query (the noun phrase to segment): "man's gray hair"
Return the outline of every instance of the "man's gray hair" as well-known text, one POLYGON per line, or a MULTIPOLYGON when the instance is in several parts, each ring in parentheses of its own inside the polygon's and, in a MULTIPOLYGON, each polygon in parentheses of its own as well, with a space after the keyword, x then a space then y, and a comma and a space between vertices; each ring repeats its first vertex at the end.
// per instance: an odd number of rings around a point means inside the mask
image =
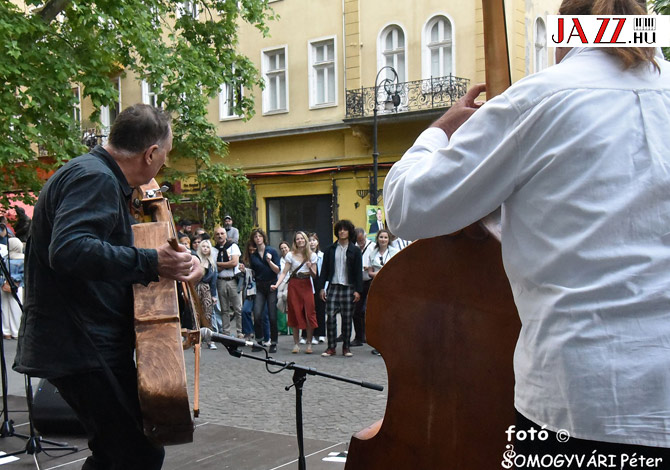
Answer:
POLYGON ((162 109, 143 104, 135 104, 121 112, 117 117, 110 131, 108 142, 118 153, 128 157, 141 153, 154 144, 162 146, 170 134, 170 118, 162 109))

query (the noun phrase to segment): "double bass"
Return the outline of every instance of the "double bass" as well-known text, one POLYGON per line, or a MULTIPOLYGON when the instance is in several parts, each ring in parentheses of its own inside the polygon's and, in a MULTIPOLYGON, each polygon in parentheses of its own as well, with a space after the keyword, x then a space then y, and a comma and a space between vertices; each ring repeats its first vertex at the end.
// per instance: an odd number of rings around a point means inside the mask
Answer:
MULTIPOLYGON (((367 299, 366 326, 368 342, 381 352, 388 371, 388 400, 384 418, 353 436, 350 443, 345 470, 370 470, 396 468, 487 470, 500 467, 508 443, 505 430, 516 421, 513 400, 514 380, 512 359, 520 325, 510 286, 502 264, 501 247, 495 221, 490 219, 473 225, 456 234, 414 242, 391 259, 373 280, 367 299), (399 335, 398 325, 404 325, 399 335)), ((503 1, 483 0, 486 65, 487 95, 490 99, 510 85, 503 1)))
MULTIPOLYGON (((187 389, 184 350, 193 347, 195 354, 195 370, 193 415, 197 418, 199 410, 198 395, 199 383, 200 336, 198 321, 201 309, 195 289, 187 283, 180 283, 166 278, 145 286, 134 284, 136 351, 136 358, 138 377, 138 390, 144 433, 151 441, 161 445, 171 445, 192 442, 194 426, 187 389), (178 296, 184 294, 194 321, 193 330, 181 329, 179 302, 178 296)), ((156 248, 167 241, 177 250, 176 233, 168 202, 163 196, 155 180, 141 187, 132 196, 131 211, 139 223, 132 226, 136 246, 140 248, 156 248)))

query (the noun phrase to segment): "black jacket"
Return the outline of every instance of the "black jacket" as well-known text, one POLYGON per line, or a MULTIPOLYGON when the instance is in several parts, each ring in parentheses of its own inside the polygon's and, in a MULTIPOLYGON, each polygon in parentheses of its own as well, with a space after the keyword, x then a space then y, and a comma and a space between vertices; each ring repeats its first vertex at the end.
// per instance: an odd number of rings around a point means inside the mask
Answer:
POLYGON ((133 248, 132 218, 128 206, 132 191, 118 165, 104 149, 98 146, 89 153, 73 159, 56 172, 45 185, 36 204, 25 259, 26 297, 14 367, 16 371, 39 377, 53 378, 102 368, 90 345, 73 322, 72 315, 78 316, 103 357, 112 369, 133 367, 134 334, 133 323, 134 306, 132 285, 136 283, 147 284, 158 279, 158 263, 156 250, 133 248))
MULTIPOLYGON (((354 286, 354 290, 361 295, 363 290, 362 273, 362 254, 360 248, 354 243, 350 242, 347 249, 346 254, 347 273, 349 282, 354 286)), ((337 241, 325 250, 321 272, 319 279, 319 290, 324 288, 326 282, 331 281, 334 274, 336 249, 339 242, 337 241)))

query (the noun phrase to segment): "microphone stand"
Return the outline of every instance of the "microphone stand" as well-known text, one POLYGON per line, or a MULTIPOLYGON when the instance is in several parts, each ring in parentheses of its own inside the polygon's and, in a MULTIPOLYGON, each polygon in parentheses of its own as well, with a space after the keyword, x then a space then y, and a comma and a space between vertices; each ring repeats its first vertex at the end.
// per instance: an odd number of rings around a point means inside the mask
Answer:
MULTIPOLYGON (((38 470, 40 467, 37 458, 37 453, 58 450, 73 453, 78 451, 77 446, 70 446, 66 443, 56 442, 44 439, 36 434, 33 422, 32 414, 33 408, 33 391, 30 376, 25 375, 25 383, 26 397, 28 408, 28 415, 30 435, 24 435, 15 433, 13 427, 13 421, 8 418, 8 412, 7 395, 8 391, 7 376, 7 372, 4 349, 4 337, 0 341, 0 355, 2 375, 2 386, 4 413, 4 419, 0 433, 0 437, 4 437, 13 436, 22 438, 27 440, 25 448, 15 452, 3 454, 2 458, 7 457, 14 456, 25 453, 33 456, 34 461, 38 470), (55 447, 43 447, 42 442, 46 443, 55 447)), ((12 280, 4 259, 0 255, 0 269, 4 278, 10 285, 12 295, 23 314, 23 306, 18 295, 18 287, 12 280)), ((2 316, 1 307, 0 308, 0 320, 2 316)), ((9 254, 7 258, 9 261, 9 254)))
POLYGON ((372 383, 361 381, 327 373, 320 372, 314 368, 302 366, 292 362, 288 362, 278 361, 270 357, 266 349, 262 348, 265 353, 265 358, 241 352, 238 348, 239 344, 235 344, 231 342, 222 342, 228 351, 230 355, 238 358, 243 357, 267 363, 266 368, 270 365, 280 366, 282 368, 275 372, 269 371, 271 373, 277 373, 283 370, 293 370, 292 385, 285 387, 286 391, 290 390, 291 386, 295 388, 296 396, 296 423, 298 446, 299 451, 298 466, 298 470, 306 470, 306 461, 304 449, 303 426, 302 403, 303 386, 308 375, 320 376, 360 386, 366 388, 379 391, 383 391, 383 386, 372 383))

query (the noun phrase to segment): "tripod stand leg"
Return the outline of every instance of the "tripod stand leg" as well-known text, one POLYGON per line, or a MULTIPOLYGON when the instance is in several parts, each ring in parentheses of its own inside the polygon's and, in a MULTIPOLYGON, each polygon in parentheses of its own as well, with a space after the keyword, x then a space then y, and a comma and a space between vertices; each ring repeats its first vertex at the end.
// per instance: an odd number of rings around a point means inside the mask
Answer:
POLYGON ((294 369, 293 384, 295 388, 296 398, 296 423, 298 446, 299 453, 298 462, 298 466, 299 470, 306 470, 306 460, 304 450, 303 423, 302 408, 302 393, 303 385, 306 380, 306 376, 303 370, 294 369))

